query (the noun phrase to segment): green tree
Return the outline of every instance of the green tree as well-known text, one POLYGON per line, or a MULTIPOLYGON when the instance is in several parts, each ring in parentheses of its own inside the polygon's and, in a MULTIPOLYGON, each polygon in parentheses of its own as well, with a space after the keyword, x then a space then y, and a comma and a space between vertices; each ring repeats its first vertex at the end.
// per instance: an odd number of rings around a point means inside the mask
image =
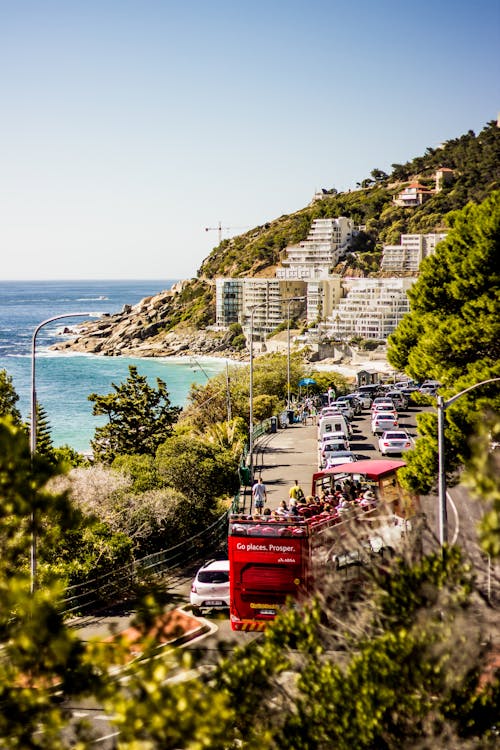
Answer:
POLYGON ((97 695, 99 678, 92 661, 86 661, 83 644, 74 632, 66 628, 56 605, 62 594, 61 584, 43 585, 41 580, 34 593, 30 593, 29 558, 32 525, 30 519, 35 516, 39 549, 41 553, 57 539, 54 530, 56 524, 61 536, 72 525, 74 513, 65 495, 51 493, 45 487, 54 470, 41 456, 31 457, 27 435, 23 429, 6 420, 0 420, 0 536, 2 552, 0 556, 0 647, 2 654, 0 661, 0 746, 11 749, 52 748, 56 750, 67 746, 61 732, 67 721, 66 710, 53 700, 54 684, 58 685, 67 697, 86 695, 92 680, 97 695))
POLYGON ((107 425, 96 428, 94 439, 91 443, 95 457, 109 464, 119 454, 145 454, 154 455, 158 446, 171 434, 173 425, 176 421, 180 411, 179 407, 171 406, 165 381, 157 378, 157 388, 150 387, 146 377, 139 375, 136 366, 129 366, 129 376, 125 382, 119 385, 112 384, 114 392, 107 395, 90 394, 88 398, 94 403, 93 415, 106 415, 109 420, 107 425))
POLYGON ((36 405, 36 450, 39 455, 43 456, 49 461, 54 464, 57 460, 55 451, 52 439, 50 422, 45 408, 37 400, 36 405))
MULTIPOLYGON (((443 383, 441 391, 445 399, 478 382, 500 376, 500 326, 499 303, 500 277, 500 191, 496 191, 479 205, 471 204, 448 217, 451 229, 445 240, 438 245, 435 254, 422 263, 420 277, 409 292, 410 310, 389 340, 388 359, 393 366, 419 380, 430 378, 443 383)), ((476 431, 485 413, 489 411, 498 412, 500 408, 500 389, 493 384, 471 392, 457 401, 446 410, 447 464, 450 470, 470 460, 471 452, 467 438, 476 431)), ((436 419, 425 414, 418 422, 420 432, 425 432, 425 440, 420 439, 413 454, 408 456, 408 466, 402 473, 411 479, 412 486, 421 491, 429 491, 436 466, 436 419), (424 471, 420 481, 414 466, 428 464, 428 458, 435 464, 424 471)))
POLYGON ((158 474, 168 486, 177 490, 203 510, 215 511, 215 499, 222 496, 234 494, 239 488, 238 465, 238 457, 229 449, 222 450, 202 437, 191 435, 172 435, 158 449, 156 462, 158 474))
POLYGON ((19 399, 19 397, 14 388, 12 378, 5 369, 0 369, 0 417, 10 416, 16 425, 21 425, 22 421, 21 414, 16 405, 19 399))

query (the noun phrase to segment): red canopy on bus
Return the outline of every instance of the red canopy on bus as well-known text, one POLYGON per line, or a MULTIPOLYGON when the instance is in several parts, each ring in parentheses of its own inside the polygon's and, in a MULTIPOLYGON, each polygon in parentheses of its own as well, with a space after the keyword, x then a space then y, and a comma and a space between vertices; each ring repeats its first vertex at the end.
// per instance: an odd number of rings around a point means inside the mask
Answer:
POLYGON ((318 472, 313 475, 313 486, 316 479, 322 476, 328 475, 347 474, 364 474, 367 478, 375 480, 400 468, 406 465, 404 461, 391 459, 367 459, 348 463, 335 466, 318 472))

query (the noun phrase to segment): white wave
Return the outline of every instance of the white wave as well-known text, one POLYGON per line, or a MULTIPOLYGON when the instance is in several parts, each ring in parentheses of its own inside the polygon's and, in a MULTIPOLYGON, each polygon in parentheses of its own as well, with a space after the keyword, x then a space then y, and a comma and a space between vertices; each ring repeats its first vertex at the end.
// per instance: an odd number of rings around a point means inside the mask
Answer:
POLYGON ((77 298, 76 301, 102 301, 109 300, 109 296, 101 295, 96 297, 91 297, 77 298))

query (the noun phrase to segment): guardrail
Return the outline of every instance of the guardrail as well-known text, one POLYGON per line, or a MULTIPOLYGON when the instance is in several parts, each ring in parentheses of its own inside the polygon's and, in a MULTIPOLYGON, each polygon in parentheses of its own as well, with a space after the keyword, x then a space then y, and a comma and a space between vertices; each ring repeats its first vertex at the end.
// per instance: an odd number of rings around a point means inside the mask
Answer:
POLYGON ((133 596, 138 584, 151 578, 184 565, 197 559, 205 558, 216 551, 220 544, 227 539, 228 516, 230 511, 227 511, 214 523, 194 536, 175 546, 134 561, 112 572, 95 578, 80 584, 76 584, 67 588, 62 604, 62 613, 66 615, 88 614, 104 607, 119 603, 133 596))

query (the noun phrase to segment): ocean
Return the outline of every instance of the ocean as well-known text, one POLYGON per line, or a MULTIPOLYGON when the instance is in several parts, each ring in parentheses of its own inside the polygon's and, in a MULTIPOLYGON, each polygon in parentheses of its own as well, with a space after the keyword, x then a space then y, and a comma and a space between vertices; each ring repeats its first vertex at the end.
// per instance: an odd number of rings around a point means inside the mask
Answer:
MULTIPOLYGON (((54 446, 69 445, 80 452, 88 452, 96 427, 105 423, 105 418, 92 416, 92 404, 87 400, 90 393, 108 394, 112 391, 112 383, 120 384, 128 378, 128 365, 135 364, 140 374, 146 376, 151 385, 156 386, 157 376, 166 382, 171 404, 185 406, 191 383, 202 383, 225 368, 225 360, 214 358, 136 358, 112 357, 51 351, 49 347, 61 339, 65 327, 70 327, 86 319, 68 317, 43 326, 37 335, 35 355, 37 400, 46 411, 54 446)), ((125 304, 134 305, 144 298, 170 288, 176 280, 126 281, 0 281, 0 369, 6 370, 13 380, 13 385, 19 397, 17 405, 24 419, 28 419, 30 410, 32 339, 35 328, 42 322, 54 316, 80 312, 118 313, 125 304)))

